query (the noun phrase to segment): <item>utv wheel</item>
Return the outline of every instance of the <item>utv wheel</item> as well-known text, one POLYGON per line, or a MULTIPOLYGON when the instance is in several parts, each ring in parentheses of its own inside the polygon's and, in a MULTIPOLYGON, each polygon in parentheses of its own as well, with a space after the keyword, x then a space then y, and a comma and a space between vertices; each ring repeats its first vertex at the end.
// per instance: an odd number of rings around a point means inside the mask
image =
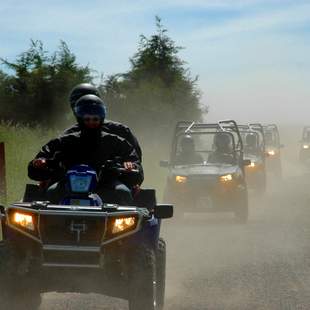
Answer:
POLYGON ((158 244, 158 246, 156 254, 156 270, 157 298, 157 308, 158 310, 162 310, 164 308, 165 294, 165 289, 166 269, 166 244, 164 240, 160 238, 158 244))
POLYGON ((128 298, 129 304, 129 310, 157 310, 156 301, 156 254, 154 250, 150 248, 145 246, 141 246, 134 251, 131 255, 130 259, 128 272, 129 276, 129 294, 128 298))

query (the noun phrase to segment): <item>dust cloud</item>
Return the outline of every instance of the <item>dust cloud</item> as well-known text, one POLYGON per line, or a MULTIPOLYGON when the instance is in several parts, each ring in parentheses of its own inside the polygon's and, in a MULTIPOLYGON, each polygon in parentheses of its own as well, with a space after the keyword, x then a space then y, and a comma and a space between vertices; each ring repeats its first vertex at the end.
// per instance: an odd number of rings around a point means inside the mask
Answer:
MULTIPOLYGON (((278 179, 272 175, 268 175, 268 188, 265 195, 258 197, 250 194, 250 212, 248 224, 237 224, 231 214, 186 214, 183 220, 168 220, 164 222, 162 233, 167 242, 167 273, 166 310, 203 310, 207 309, 222 310, 246 310, 250 309, 277 310, 309 309, 310 301, 310 194, 308 190, 310 183, 310 171, 298 163, 299 142, 302 128, 298 126, 280 126, 281 140, 285 146, 283 150, 283 179, 278 179)), ((43 296, 42 310, 62 310, 67 309, 80 310, 84 309, 127 310, 127 302, 93 294, 64 294, 48 293, 43 296)))

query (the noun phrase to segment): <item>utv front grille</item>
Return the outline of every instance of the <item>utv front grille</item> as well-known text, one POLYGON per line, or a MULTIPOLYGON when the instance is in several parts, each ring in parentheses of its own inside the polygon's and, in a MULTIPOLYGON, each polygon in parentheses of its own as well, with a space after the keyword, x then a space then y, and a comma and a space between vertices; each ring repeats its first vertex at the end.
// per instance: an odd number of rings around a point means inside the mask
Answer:
POLYGON ((42 242, 43 244, 79 246, 100 246, 102 241, 105 230, 106 221, 106 217, 92 217, 83 216, 83 217, 68 215, 65 216, 61 215, 41 215, 40 220, 40 230, 42 242))
POLYGON ((191 187, 198 189, 206 190, 207 189, 212 189, 217 186, 218 182, 218 177, 210 176, 197 175, 193 176, 190 176, 188 182, 191 187))

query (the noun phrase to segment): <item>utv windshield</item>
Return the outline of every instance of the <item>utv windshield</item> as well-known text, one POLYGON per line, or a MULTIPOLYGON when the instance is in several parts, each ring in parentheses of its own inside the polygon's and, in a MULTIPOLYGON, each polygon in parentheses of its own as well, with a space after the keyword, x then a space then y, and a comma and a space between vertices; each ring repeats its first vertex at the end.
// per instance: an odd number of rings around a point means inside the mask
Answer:
POLYGON ((265 138, 266 146, 275 146, 277 145, 277 141, 276 136, 274 132, 270 130, 269 130, 265 132, 265 138))
POLYGON ((241 131, 241 136, 243 143, 244 149, 244 153, 245 157, 257 156, 261 156, 263 146, 262 145, 262 139, 259 133, 258 132, 250 131, 241 131))
POLYGON ((303 136, 303 141, 306 142, 310 142, 310 127, 309 129, 308 127, 304 129, 303 136))
POLYGON ((185 134, 185 133, 178 135, 176 142, 172 161, 175 166, 204 165, 232 165, 236 164, 235 143, 233 134, 226 132, 218 132, 198 132, 185 134))

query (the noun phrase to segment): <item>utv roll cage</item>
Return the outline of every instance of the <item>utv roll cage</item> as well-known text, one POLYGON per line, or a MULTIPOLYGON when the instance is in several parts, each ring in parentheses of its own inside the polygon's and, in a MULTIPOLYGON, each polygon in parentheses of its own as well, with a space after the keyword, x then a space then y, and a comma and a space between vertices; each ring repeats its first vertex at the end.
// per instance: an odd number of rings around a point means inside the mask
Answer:
MULTIPOLYGON (((278 126, 275 124, 268 124, 263 126, 264 131, 265 135, 267 132, 272 132, 274 135, 275 139, 274 139, 276 147, 278 147, 279 148, 281 144, 280 142, 280 138, 278 126)), ((310 130, 310 127, 309 128, 310 130)))
POLYGON ((180 136, 188 134, 189 135, 203 134, 222 133, 220 132, 226 133, 231 136, 233 144, 233 152, 236 158, 238 157, 243 160, 243 143, 242 139, 237 123, 233 120, 222 120, 217 123, 203 123, 192 121, 179 121, 176 125, 174 132, 172 147, 170 157, 171 161, 169 162, 173 163, 175 159, 175 156, 177 152, 177 148, 178 140, 180 136), (240 156, 236 156, 237 153, 240 156))
POLYGON ((310 126, 304 126, 303 129, 302 137, 302 141, 306 141, 307 133, 310 132, 310 126))
POLYGON ((250 123, 252 124, 244 125, 238 125, 239 131, 242 133, 251 133, 256 135, 259 139, 259 147, 261 147, 262 152, 265 152, 266 147, 265 136, 264 127, 259 123, 250 123))

